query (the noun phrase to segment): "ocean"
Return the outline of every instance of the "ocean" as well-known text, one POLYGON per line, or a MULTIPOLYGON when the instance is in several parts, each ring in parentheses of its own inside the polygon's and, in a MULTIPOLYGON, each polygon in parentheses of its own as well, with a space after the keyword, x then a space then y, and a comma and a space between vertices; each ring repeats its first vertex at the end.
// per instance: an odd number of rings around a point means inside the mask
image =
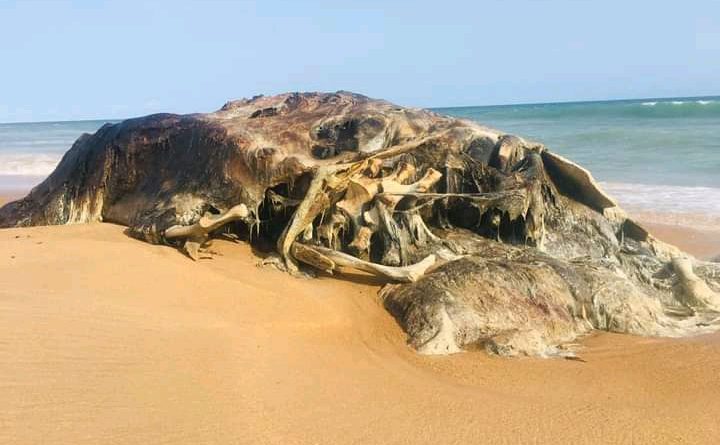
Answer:
POLYGON ((446 108, 436 108, 437 112, 474 120, 494 128, 544 143, 547 148, 568 158, 589 169, 607 192, 618 199, 627 210, 659 218, 660 222, 692 224, 704 228, 720 228, 720 97, 695 97, 562 103, 446 108))
POLYGON ((0 123, 0 190, 23 190, 35 185, 52 172, 59 162, 64 153, 70 148, 75 140, 83 133, 93 133, 107 122, 119 122, 112 120, 82 121, 13 123, 0 123))
MULTIPOLYGON (((590 170, 606 190, 631 211, 662 214, 670 223, 692 214, 696 224, 717 227, 720 220, 720 97, 676 98, 541 104, 436 108, 437 112, 474 120, 506 132, 542 142, 550 149, 577 162, 590 170)), ((80 134, 95 131, 105 123, 116 121, 96 120, 86 121, 0 124, 0 189, 20 189, 32 186, 53 170, 63 154, 80 134)))

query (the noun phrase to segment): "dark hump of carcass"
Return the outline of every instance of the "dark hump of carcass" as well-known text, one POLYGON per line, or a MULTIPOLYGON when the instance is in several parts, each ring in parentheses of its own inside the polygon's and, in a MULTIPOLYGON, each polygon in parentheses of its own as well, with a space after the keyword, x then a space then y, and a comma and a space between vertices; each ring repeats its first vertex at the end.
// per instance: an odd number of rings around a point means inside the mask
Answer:
POLYGON ((121 201, 134 203, 124 209, 122 220, 114 221, 126 224, 139 212, 145 211, 165 196, 180 192, 229 193, 234 192, 218 185, 223 181, 222 167, 228 155, 228 142, 224 127, 193 115, 156 114, 140 118, 130 119, 117 124, 106 124, 93 135, 83 134, 64 156, 55 171, 24 198, 6 205, 0 211, 0 227, 61 224, 96 219, 119 213, 112 211, 112 206, 121 201))

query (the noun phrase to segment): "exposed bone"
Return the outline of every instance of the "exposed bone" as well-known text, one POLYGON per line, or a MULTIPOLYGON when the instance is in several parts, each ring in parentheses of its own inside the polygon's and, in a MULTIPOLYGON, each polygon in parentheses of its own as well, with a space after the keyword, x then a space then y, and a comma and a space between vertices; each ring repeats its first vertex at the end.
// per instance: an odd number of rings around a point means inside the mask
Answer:
POLYGON ((382 193, 387 195, 410 196, 418 198, 430 198, 437 199, 451 197, 462 198, 477 201, 489 201, 504 198, 513 195, 521 194, 522 192, 518 190, 509 190, 502 192, 478 193, 434 193, 406 191, 388 192, 382 193))
POLYGON ((365 175, 371 178, 375 178, 381 173, 383 161, 380 159, 372 159, 369 163, 367 168, 365 171, 365 175))
POLYGON ((440 172, 430 167, 421 179, 412 184, 404 185, 394 181, 382 181, 382 193, 388 195, 384 200, 394 208, 401 199, 403 194, 423 193, 430 189, 433 185, 439 181, 442 176, 440 172))
POLYGON ((296 210, 291 221, 287 226, 278 240, 277 245, 279 254, 285 259, 287 268, 291 273, 297 272, 297 268, 290 254, 291 247, 297 238, 315 218, 319 214, 330 207, 330 194, 346 188, 350 178, 359 176, 364 171, 378 169, 378 160, 388 159, 402 155, 445 135, 448 131, 443 131, 430 136, 391 147, 360 160, 345 164, 318 167, 312 180, 305 197, 296 210))
POLYGON ((294 273, 298 271, 297 265, 295 263, 290 254, 291 247, 299 235, 304 232, 318 214, 330 207, 330 201, 329 190, 340 185, 342 179, 336 174, 351 167, 345 166, 318 167, 305 197, 296 210, 291 221, 286 227, 278 240, 277 246, 279 254, 285 260, 288 271, 294 273))
POLYGON ((244 204, 240 204, 219 215, 206 214, 196 223, 189 226, 182 226, 178 225, 170 227, 165 231, 164 235, 166 239, 186 238, 183 248, 190 258, 197 261, 199 258, 200 248, 204 246, 208 241, 210 233, 231 222, 241 220, 247 217, 250 213, 244 204))
POLYGON ((720 296, 709 288, 706 282, 699 277, 694 273, 691 260, 686 257, 676 257, 672 259, 673 267, 678 277, 678 283, 682 290, 681 294, 684 298, 681 301, 688 306, 693 308, 706 307, 713 309, 720 310, 720 296))
POLYGON ((361 208, 367 204, 379 193, 389 188, 393 188, 402 184, 416 172, 413 166, 404 163, 392 174, 386 177, 378 179, 373 179, 363 176, 349 178, 347 190, 342 201, 338 202, 336 206, 344 211, 353 218, 361 218, 361 208))
POLYGON ((298 242, 294 242, 291 251, 293 257, 319 270, 332 274, 336 267, 336 264, 329 258, 325 255, 321 253, 316 249, 298 242))
MULTIPOLYGON (((349 245, 359 257, 367 256, 370 246, 370 241, 373 233, 381 227, 377 222, 383 222, 382 227, 387 229, 389 225, 395 226, 390 220, 395 207, 403 197, 402 193, 421 193, 426 191, 436 183, 442 176, 437 170, 430 168, 421 179, 411 184, 405 185, 401 183, 414 174, 415 169, 407 164, 403 164, 394 174, 377 181, 363 181, 362 191, 355 189, 350 197, 336 204, 352 218, 355 230, 353 240, 349 245), (372 209, 362 213, 362 208, 369 204, 375 196, 382 197, 381 201, 376 201, 372 209), (379 221, 378 217, 380 212, 386 214, 379 221)), ((390 231, 398 231, 395 227, 390 231)), ((394 243, 400 242, 396 238, 394 243)), ((397 259, 402 262, 401 258, 397 259)))
MULTIPOLYGON (((363 209, 373 200, 376 195, 386 187, 390 187, 394 184, 401 184, 407 180, 415 174, 415 167, 403 162, 392 174, 382 178, 375 179, 364 176, 350 178, 343 199, 337 203, 335 207, 344 214, 347 220, 352 221, 353 239, 349 246, 357 256, 365 259, 369 256, 370 240, 373 231, 363 224, 363 209)), ((377 165, 380 160, 374 160, 373 165, 377 165)))
POLYGON ((417 214, 411 214, 409 218, 411 222, 411 226, 414 230, 411 231, 411 234, 415 236, 417 240, 421 242, 425 242, 425 240, 430 240, 436 242, 441 242, 441 239, 436 236, 432 232, 427 226, 421 216, 417 214))
POLYGON ((353 268, 391 281, 402 282, 415 282, 436 262, 436 255, 429 255, 421 261, 412 265, 401 267, 386 266, 362 260, 341 252, 318 246, 311 246, 295 242, 292 248, 292 253, 295 258, 312 266, 330 273, 334 272, 339 267, 353 268))
POLYGON ((234 221, 242 220, 248 216, 249 212, 247 208, 244 204, 240 204, 219 215, 215 215, 207 214, 200 218, 198 222, 190 226, 173 226, 167 229, 164 234, 166 238, 170 239, 179 238, 192 238, 200 236, 206 236, 211 232, 218 229, 224 225, 234 221))

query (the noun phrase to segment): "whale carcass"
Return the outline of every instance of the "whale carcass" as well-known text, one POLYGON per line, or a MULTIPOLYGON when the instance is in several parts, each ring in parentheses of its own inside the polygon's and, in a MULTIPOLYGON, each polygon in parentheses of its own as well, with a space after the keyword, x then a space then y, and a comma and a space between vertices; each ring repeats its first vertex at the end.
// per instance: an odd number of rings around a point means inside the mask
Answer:
POLYGON ((329 93, 292 93, 232 101, 213 113, 184 115, 158 114, 103 126, 94 134, 80 136, 51 175, 24 198, 0 208, 0 228, 107 221, 128 226, 128 234, 148 242, 175 246, 194 259, 198 259, 215 236, 233 236, 274 247, 278 264, 293 274, 305 268, 331 274, 353 268, 387 281, 381 292, 384 304, 407 333, 410 344, 422 353, 443 354, 478 346, 502 355, 550 355, 562 352, 562 346, 595 329, 644 335, 679 336, 713 329, 720 306, 720 264, 698 260, 657 239, 631 218, 597 185, 589 171, 536 143, 467 121, 345 92, 329 93))

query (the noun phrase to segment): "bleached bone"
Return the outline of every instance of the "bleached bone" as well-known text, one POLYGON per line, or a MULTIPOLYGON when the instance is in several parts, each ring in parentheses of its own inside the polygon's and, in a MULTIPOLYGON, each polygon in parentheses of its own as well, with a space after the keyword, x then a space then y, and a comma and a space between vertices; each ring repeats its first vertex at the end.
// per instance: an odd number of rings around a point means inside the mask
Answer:
POLYGON ((375 276, 398 282, 415 282, 436 262, 436 255, 429 255, 421 261, 411 265, 400 267, 385 266, 362 260, 341 252, 318 246, 311 246, 296 242, 292 247, 292 253, 293 257, 309 265, 329 273, 336 271, 338 267, 351 268, 365 272, 375 276))
POLYGON ((421 179, 411 184, 404 185, 394 181, 383 181, 381 185, 382 189, 382 193, 387 204, 393 209, 396 204, 402 199, 402 195, 424 193, 442 178, 442 173, 432 168, 429 168, 421 179))
POLYGON ((346 192, 342 200, 336 204, 336 208, 346 216, 352 223, 352 227, 354 232, 353 239, 349 246, 361 256, 367 255, 370 245, 370 241, 373 231, 363 222, 363 209, 381 192, 387 188, 395 189, 411 178, 415 173, 415 167, 406 163, 401 163, 400 167, 391 174, 385 177, 374 179, 363 176, 350 178, 346 192))
MULTIPOLYGON (((415 196, 420 195, 426 191, 436 183, 443 176, 439 171, 430 168, 421 179, 411 184, 404 185, 394 180, 383 180, 378 184, 377 193, 372 197, 380 196, 388 211, 392 212, 397 203, 406 195, 411 195, 415 196)), ((357 212, 356 217, 362 216, 365 224, 373 225, 377 219, 372 216, 374 212, 373 208, 364 212, 364 216, 361 212, 362 206, 351 207, 347 205, 346 210, 357 212)), ((371 201, 368 200, 362 204, 366 204, 371 201)))
POLYGON ((365 175, 371 178, 375 178, 381 173, 382 169, 383 161, 380 159, 371 159, 365 171, 365 175))
POLYGON ((439 171, 430 168, 421 179, 411 184, 404 185, 392 180, 384 180, 379 185, 379 192, 373 206, 362 214, 359 207, 357 216, 358 224, 362 221, 362 226, 358 225, 356 229, 354 238, 350 245, 358 252, 366 252, 370 247, 370 241, 373 234, 379 230, 392 230, 387 223, 392 217, 395 207, 403 198, 405 194, 422 194, 435 184, 443 176, 439 171))
POLYGON ((165 231, 164 236, 169 239, 180 238, 190 238, 200 236, 205 236, 226 224, 246 218, 250 214, 247 208, 243 203, 233 207, 226 212, 219 215, 206 214, 196 223, 189 226, 182 226, 178 225, 170 227, 165 231))
POLYGON ((387 177, 374 179, 363 176, 354 177, 349 179, 347 190, 342 200, 336 204, 337 208, 344 210, 346 214, 354 218, 359 218, 364 205, 368 204, 375 196, 387 187, 391 187, 395 184, 399 185, 403 183, 415 173, 415 168, 409 164, 403 164, 397 171, 387 177))
POLYGON ((678 277, 678 283, 681 287, 683 299, 683 303, 691 307, 705 306, 716 310, 720 310, 720 296, 709 288, 706 282, 699 277, 693 272, 692 263, 690 259, 686 257, 678 257, 672 258, 672 265, 678 277))
POLYGON ((356 161, 344 164, 318 167, 303 200, 294 213, 292 219, 283 232, 277 242, 277 251, 285 261, 287 269, 291 272, 297 271, 297 267, 290 254, 291 247, 297 238, 319 214, 330 207, 330 195, 346 188, 350 178, 355 177, 366 171, 378 170, 378 160, 393 158, 412 151, 432 141, 446 136, 447 130, 437 134, 394 146, 356 161))
POLYGON ((406 192, 386 192, 381 194, 404 196, 411 196, 419 198, 425 198, 440 199, 449 197, 460 198, 476 201, 491 201, 509 197, 515 195, 522 194, 521 190, 517 189, 515 190, 509 190, 501 192, 475 193, 428 193, 406 192))
MULTIPOLYGON (((343 185, 343 176, 339 173, 344 173, 348 166, 330 166, 318 168, 310 184, 305 197, 296 210, 290 222, 285 228, 277 243, 277 251, 284 260, 287 270, 292 273, 298 272, 298 268, 290 254, 291 248, 297 237, 307 229, 308 225, 312 224, 315 217, 325 210, 330 207, 330 194, 332 190, 343 185)), ((367 163, 361 162, 363 167, 367 163)))
POLYGON ((175 225, 165 230, 164 237, 167 239, 186 238, 183 248, 191 259, 198 260, 200 247, 207 243, 210 233, 231 222, 241 220, 247 217, 250 214, 247 208, 243 203, 233 207, 224 213, 217 215, 206 214, 195 224, 188 226, 175 225))

